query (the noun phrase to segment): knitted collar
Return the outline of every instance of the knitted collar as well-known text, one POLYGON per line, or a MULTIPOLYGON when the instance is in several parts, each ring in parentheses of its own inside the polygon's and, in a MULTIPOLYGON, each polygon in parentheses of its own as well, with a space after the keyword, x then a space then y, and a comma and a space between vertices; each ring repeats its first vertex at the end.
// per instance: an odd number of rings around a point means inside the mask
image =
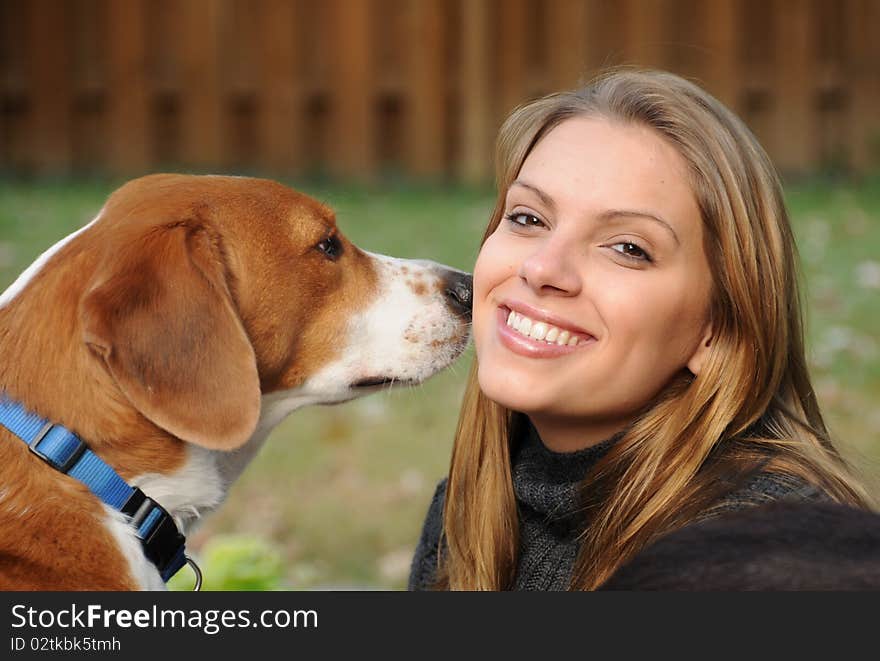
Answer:
POLYGON ((572 452, 556 452, 546 447, 530 421, 520 426, 513 452, 512 464, 513 488, 519 505, 530 509, 536 513, 546 515, 547 519, 558 523, 572 522, 580 509, 580 484, 587 473, 609 450, 622 436, 622 432, 584 449, 572 452))

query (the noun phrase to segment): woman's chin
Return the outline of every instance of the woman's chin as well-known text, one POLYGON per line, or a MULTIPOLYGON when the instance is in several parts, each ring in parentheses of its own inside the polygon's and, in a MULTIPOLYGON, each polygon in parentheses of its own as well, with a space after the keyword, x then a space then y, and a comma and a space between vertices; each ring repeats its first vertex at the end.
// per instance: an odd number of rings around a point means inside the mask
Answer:
POLYGON ((552 409, 556 400, 549 396, 543 396, 540 390, 523 383, 512 383, 508 380, 491 377, 479 380, 481 390, 486 397, 499 405, 511 410, 523 413, 528 415, 552 409))

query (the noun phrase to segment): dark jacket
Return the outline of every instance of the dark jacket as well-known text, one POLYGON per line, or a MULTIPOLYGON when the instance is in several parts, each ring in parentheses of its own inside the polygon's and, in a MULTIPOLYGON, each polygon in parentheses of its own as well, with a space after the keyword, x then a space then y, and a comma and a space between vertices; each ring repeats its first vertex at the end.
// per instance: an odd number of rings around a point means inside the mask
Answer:
MULTIPOLYGON (((583 531, 584 520, 576 515, 579 509, 579 485, 585 474, 612 446, 616 438, 574 453, 556 453, 545 447, 532 426, 513 453, 512 463, 514 488, 520 519, 520 544, 514 589, 531 590, 563 590, 567 588, 579 549, 579 533, 583 531)), ((699 517, 699 522, 723 514, 777 501, 830 502, 830 497, 813 486, 793 477, 764 472, 756 474, 699 517)), ((410 590, 430 590, 435 582, 439 545, 442 533, 442 514, 446 491, 446 478, 438 484, 431 502, 412 563, 408 586, 410 590)))

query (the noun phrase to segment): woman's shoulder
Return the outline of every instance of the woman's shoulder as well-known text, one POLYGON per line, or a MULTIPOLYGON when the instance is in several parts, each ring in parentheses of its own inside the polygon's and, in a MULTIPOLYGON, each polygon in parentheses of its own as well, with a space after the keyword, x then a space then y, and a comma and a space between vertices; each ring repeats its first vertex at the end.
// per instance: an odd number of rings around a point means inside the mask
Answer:
POLYGON ((772 504, 745 510, 681 528, 662 536, 620 567, 601 590, 728 591, 880 590, 880 514, 856 507, 835 503, 777 501, 772 504))
POLYGON ((697 517, 697 520, 705 520, 725 513, 739 511, 753 507, 777 502, 802 503, 831 503, 835 500, 824 490, 801 477, 780 472, 770 471, 762 471, 751 476, 739 486, 728 493, 697 517))
POLYGON ((412 562, 408 584, 408 590, 429 590, 436 580, 436 570, 438 563, 439 546, 442 538, 443 524, 443 512, 447 482, 447 477, 438 483, 428 509, 412 562))

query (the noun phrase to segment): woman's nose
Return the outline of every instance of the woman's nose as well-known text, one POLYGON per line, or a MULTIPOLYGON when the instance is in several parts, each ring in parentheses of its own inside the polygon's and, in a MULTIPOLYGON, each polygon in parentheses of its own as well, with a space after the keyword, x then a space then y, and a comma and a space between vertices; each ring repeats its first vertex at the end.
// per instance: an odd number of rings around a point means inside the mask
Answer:
POLYGON ((535 252, 530 255, 521 263, 518 275, 537 293, 549 293, 553 292, 573 296, 579 294, 581 287, 581 278, 573 263, 570 243, 560 240, 547 240, 542 243, 535 252))

